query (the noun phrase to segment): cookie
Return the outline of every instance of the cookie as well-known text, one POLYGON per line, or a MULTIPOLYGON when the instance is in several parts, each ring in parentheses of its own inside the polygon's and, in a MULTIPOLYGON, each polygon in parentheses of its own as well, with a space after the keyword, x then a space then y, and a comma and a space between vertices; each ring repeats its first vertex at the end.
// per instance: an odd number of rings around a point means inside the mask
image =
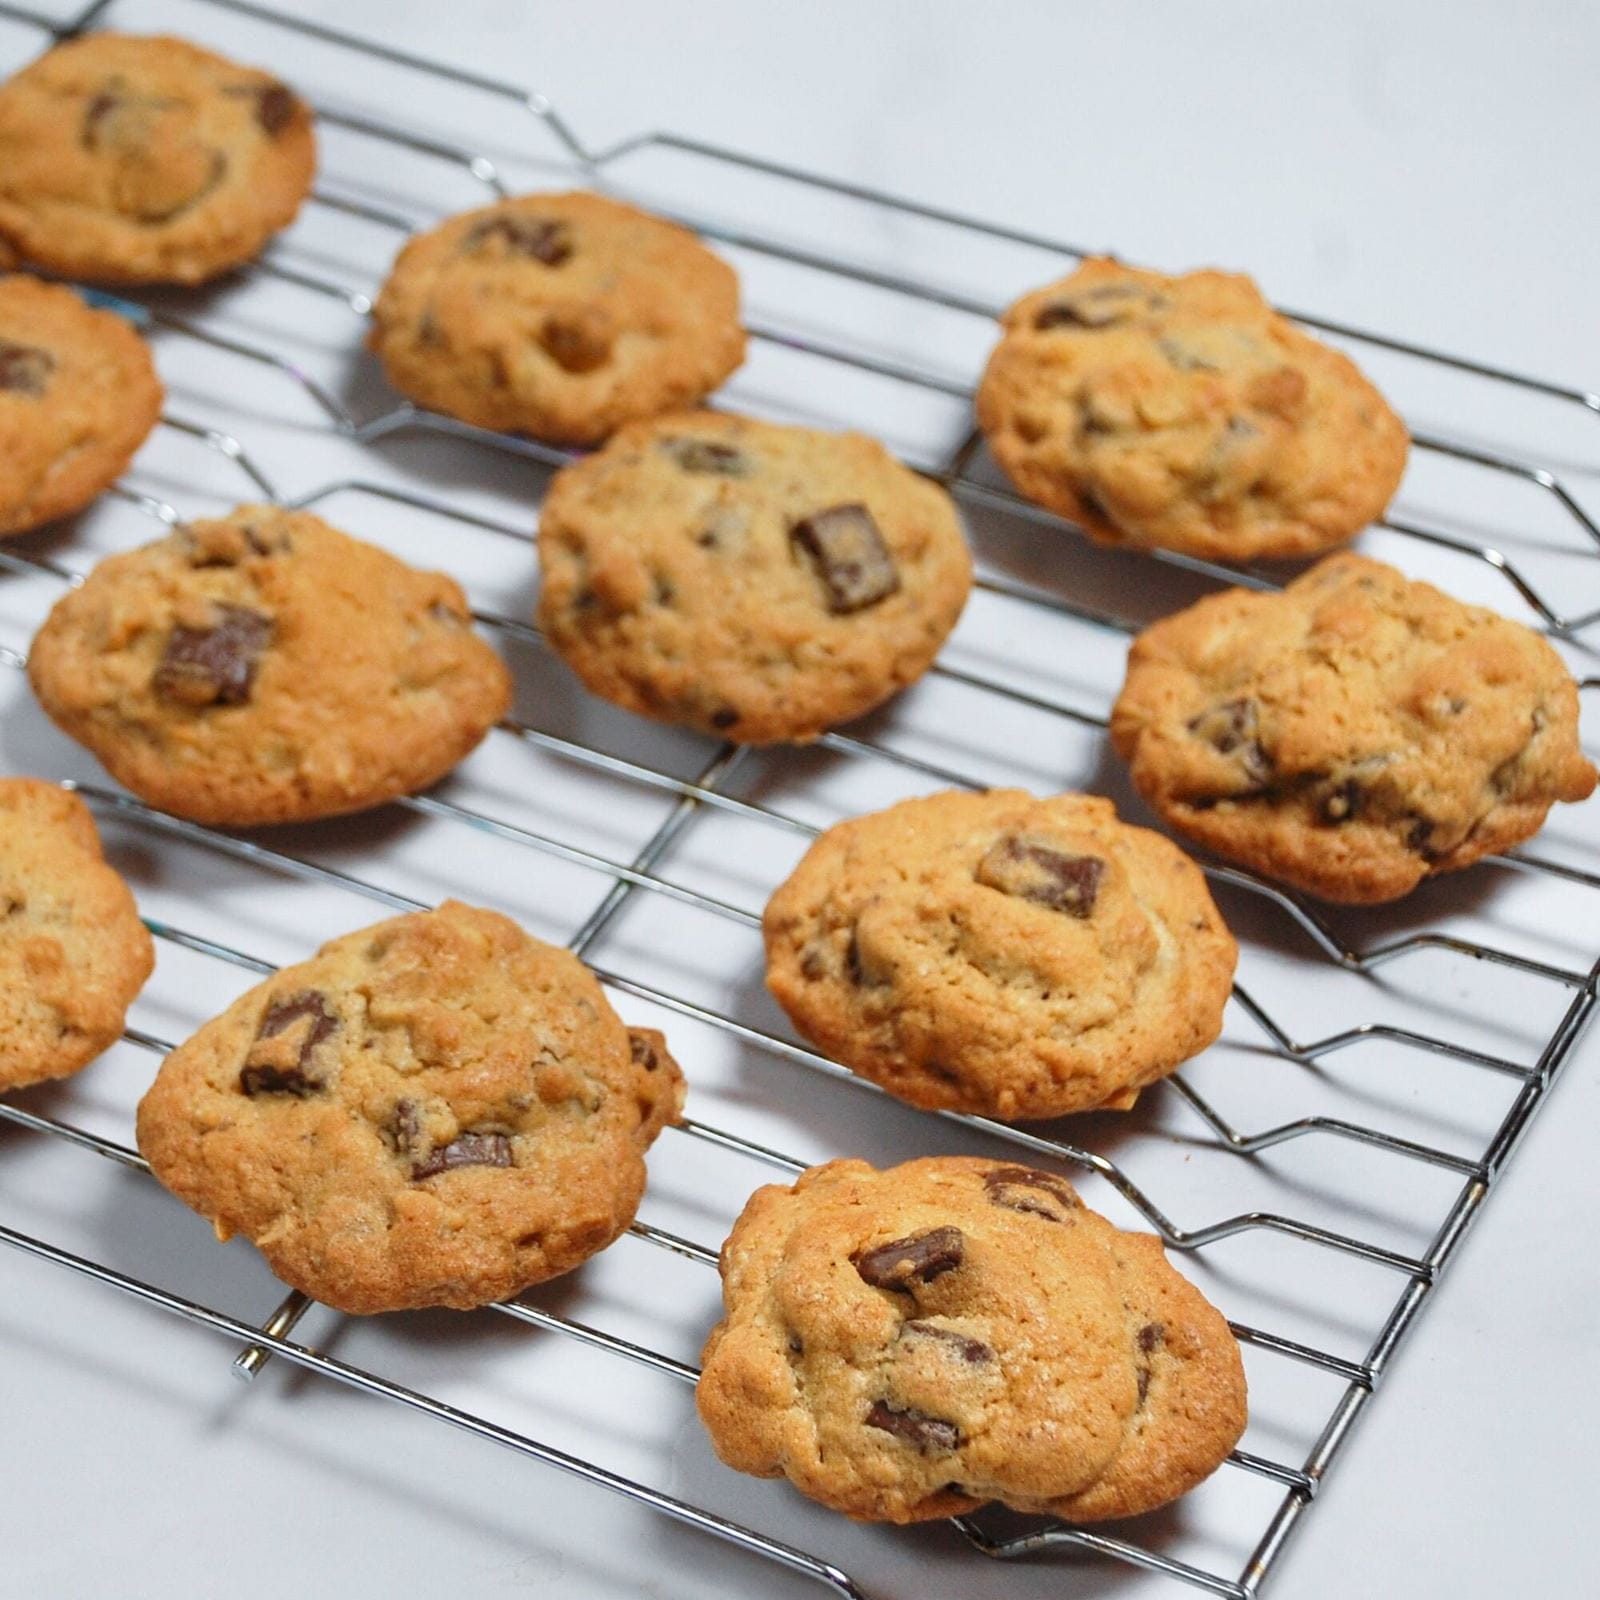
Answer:
POLYGON ((1172 828, 1225 856, 1330 901, 1371 904, 1401 897, 1427 876, 1464 867, 1535 834, 1555 801, 1580 802, 1594 790, 1597 773, 1578 745, 1579 696, 1574 681, 1549 643, 1531 630, 1365 558, 1348 553, 1327 559, 1277 594, 1229 589, 1147 628, 1133 644, 1111 734, 1142 796, 1172 828))
POLYGON ((935 793, 836 825, 821 835, 767 905, 763 921, 768 987, 803 1036, 845 1066, 914 1105, 1018 1120, 1128 1105, 1137 1089, 1170 1073, 1218 1037, 1238 950, 1213 903, 1199 869, 1162 835, 1121 823, 1108 800, 1075 793, 1040 799, 1020 790, 935 793))
POLYGON ((274 233, 292 222, 313 181, 316 157, 311 111, 288 87, 266 73, 246 68, 179 39, 95 32, 61 43, 0 87, 0 250, 61 275, 113 283, 199 284, 253 258, 274 233))
POLYGON ((557 473, 540 513, 540 623, 554 647, 594 693, 635 712, 748 744, 808 739, 879 704, 923 674, 960 615, 971 585, 971 559, 950 497, 894 460, 880 444, 859 434, 834 434, 706 412, 692 412, 626 426, 605 448, 557 473))
POLYGON ((745 349, 735 272, 684 229, 602 195, 574 192, 527 195, 460 215, 412 239, 402 250, 375 306, 369 343, 395 387, 421 405, 476 425, 573 445, 596 444, 623 423, 696 403, 742 363, 745 349))
POLYGON ((154 967, 153 947, 125 882, 103 859, 96 825, 83 801, 52 783, 26 778, 0 778, 0 1091, 73 1074, 98 1056, 121 1036, 127 1011, 154 967))
POLYGON ((1149 1511, 1186 1493, 1222 1463, 1244 1430, 1247 1400, 1239 1349, 1223 1317, 1167 1261, 1158 1239, 1122 1231, 1083 1206, 1068 1182, 1053 1174, 977 1158, 935 1156, 878 1172, 860 1160, 842 1160, 811 1168, 790 1187, 766 1186, 750 1199, 721 1253, 725 1316, 708 1340, 696 1404, 718 1455, 730 1467, 759 1476, 786 1476, 802 1493, 856 1519, 906 1523, 969 1512, 988 1502, 1085 1523, 1149 1511))
POLYGON ((998 463, 1023 495, 1069 518, 1102 544, 1168 549, 1223 562, 1312 556, 1344 543, 1384 511, 1403 475, 1409 443, 1405 426, 1353 363, 1272 310, 1250 278, 1212 270, 1172 277, 1092 258, 1065 279, 1024 296, 1003 315, 1003 337, 991 357, 976 397, 979 422, 998 463))
POLYGON ((122 316, 91 308, 71 290, 19 275, 0 276, 0 538, 22 533, 83 508, 122 473, 159 418, 164 396, 146 343, 122 316))
POLYGON ((305 820, 362 810, 435 783, 468 754, 509 707, 511 678, 497 654, 473 632, 465 598, 451 578, 414 569, 376 547, 350 538, 309 513, 246 505, 225 518, 189 524, 160 541, 105 559, 54 607, 29 653, 28 676, 45 711, 135 794, 163 810, 204 823, 243 826, 305 820))
POLYGON ((281 1280, 336 1309, 358 1314, 430 1306, 469 1309, 571 1270, 617 1238, 633 1221, 645 1184, 644 1154, 664 1125, 679 1118, 685 1085, 658 1032, 626 1029, 583 964, 497 914, 449 901, 435 911, 402 916, 340 938, 242 996, 167 1058, 137 1112, 138 1144, 160 1182, 213 1223, 221 1240, 240 1233, 257 1246, 281 1280))

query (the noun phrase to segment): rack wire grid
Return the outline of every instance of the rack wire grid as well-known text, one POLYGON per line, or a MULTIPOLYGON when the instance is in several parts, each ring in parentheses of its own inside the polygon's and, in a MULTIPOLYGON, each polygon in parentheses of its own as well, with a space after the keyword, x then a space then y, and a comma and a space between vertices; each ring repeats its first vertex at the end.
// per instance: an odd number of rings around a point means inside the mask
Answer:
MULTIPOLYGON (((113 300, 156 338, 174 406, 134 476, 74 525, 0 545, 0 664, 16 670, 44 605, 98 554, 240 495, 378 521, 388 544, 459 574, 519 671, 519 711, 450 782, 363 819, 238 837, 168 817, 83 775, 61 777, 94 807, 146 910, 163 959, 122 1045, 88 1077, 0 1102, 3 1122, 145 1174, 124 1130, 132 1096, 85 1088, 103 1081, 136 1091, 177 1036, 278 963, 236 943, 241 927, 286 960, 307 952, 303 895, 335 891, 343 926, 428 905, 465 883, 588 959, 624 1007, 665 1018, 691 1079, 690 1116, 655 1153, 647 1219, 573 1281, 490 1309, 605 1359, 577 1381, 613 1387, 618 1361, 643 1371, 640 1405, 674 1431, 694 1426, 674 1388, 697 1380, 690 1354, 714 1313, 716 1244, 752 1182, 834 1155, 1013 1150, 1066 1170, 1119 1223, 1155 1229, 1232 1321, 1250 1367, 1250 1445, 1180 1507, 1107 1530, 990 1512, 952 1522, 970 1549, 998 1559, 1068 1557, 1091 1585, 1099 1556, 1237 1600, 1257 1594, 1557 1076, 1596 1003, 1595 852, 1580 811, 1520 849, 1392 907, 1332 914, 1234 867, 1205 866, 1244 951, 1223 1041, 1123 1113, 1027 1127, 908 1110, 795 1041, 760 991, 754 932, 765 895, 823 825, 911 792, 1001 782, 1101 789, 1138 814, 1101 736, 1128 634, 1218 583, 1274 587, 1282 577, 1178 556, 1109 554, 1003 487, 970 424, 970 391, 1001 304, 1083 253, 1065 244, 663 131, 592 151, 543 95, 238 0, 178 0, 184 31, 240 55, 343 84, 350 62, 395 75, 396 102, 500 128, 476 145, 318 96, 325 170, 302 222, 217 292, 113 300), (566 453, 398 404, 356 356, 362 320, 399 237, 445 212, 549 180, 552 165, 676 217, 725 249, 745 275, 754 350, 727 403, 781 417, 871 427, 959 499, 971 523, 981 572, 971 612, 927 680, 887 711, 805 748, 747 750, 648 727, 576 695, 527 622, 532 492, 566 453), (291 494, 231 430, 276 405, 291 468, 332 443, 357 465, 291 494), (606 1273, 612 1258, 647 1246, 695 1279, 606 1273), (226 394, 191 386, 197 356, 232 364, 226 394), (888 240, 883 263, 815 244, 888 240), (626 1332, 552 1309, 576 1296, 626 1332)), ((1600 613, 1596 523, 1550 464, 1416 418, 1447 411, 1456 392, 1573 412, 1600 412, 1600 395, 1300 313, 1290 314, 1374 364, 1411 413, 1417 457, 1405 495, 1444 504, 1470 473, 1473 520, 1438 511, 1387 517, 1367 542, 1409 564, 1432 555, 1456 587, 1522 610, 1574 656, 1600 613)), ((5 1223, 4 1243, 224 1336, 247 1380, 275 1357, 500 1445, 851 1596, 863 1592, 830 1551, 873 1537, 694 1456, 684 1496, 294 1338, 308 1303, 292 1293, 261 1323, 5 1223), (804 1529, 801 1543, 750 1523, 804 1529)), ((14 56, 152 7, 101 0, 66 19, 0 3, 0 44, 14 56)), ((15 696, 59 771, 92 771, 15 696)), ((957 1563, 960 1547, 926 1538, 899 1559, 957 1563)), ((954 1570, 967 1593, 987 1592, 970 1561, 954 1570)), ((162 1227, 187 1216, 161 1198, 162 1227)))

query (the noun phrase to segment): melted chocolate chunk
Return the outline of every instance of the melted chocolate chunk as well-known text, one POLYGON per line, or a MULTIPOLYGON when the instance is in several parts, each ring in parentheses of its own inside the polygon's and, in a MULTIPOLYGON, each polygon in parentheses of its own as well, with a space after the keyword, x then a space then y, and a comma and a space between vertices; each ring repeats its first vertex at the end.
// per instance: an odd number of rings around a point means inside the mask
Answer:
POLYGON ((753 468, 750 458, 737 448, 721 441, 701 439, 685 436, 672 436, 659 441, 660 447, 683 472, 741 478, 749 476, 753 468))
POLYGON ((163 698, 198 709, 213 705, 241 705, 250 700, 258 662, 272 637, 274 624, 270 618, 244 607, 222 604, 217 607, 220 621, 210 629, 175 627, 151 682, 155 692, 163 698))
POLYGON ((41 398, 45 393, 56 365, 55 355, 46 350, 0 338, 0 392, 17 393, 33 399, 41 398))
POLYGON ((1067 1214, 1081 1208, 1081 1203, 1066 1181, 1049 1173, 1020 1166, 1001 1166, 989 1170, 983 1177, 986 1196, 992 1204, 1055 1222, 1064 1221, 1067 1214))
POLYGON ((651 1030, 629 1028, 628 1032, 631 1058, 634 1064, 648 1071, 659 1070, 663 1053, 658 1041, 662 1037, 651 1030))
POLYGON ((1254 699, 1238 698, 1217 705, 1192 717, 1186 725, 1188 730, 1222 754, 1232 756, 1252 786, 1262 786, 1271 775, 1272 763, 1259 739, 1259 705, 1254 699))
POLYGON ((712 712, 708 720, 712 726, 720 730, 726 730, 736 725, 740 719, 740 714, 736 709, 725 707, 712 712))
POLYGON ((791 539, 806 554, 827 591, 831 613, 847 614, 862 610, 894 594, 900 587, 899 575, 876 523, 865 505, 853 502, 820 511, 792 526, 791 539))
POLYGON ((240 1075, 240 1090, 249 1097, 278 1092, 302 1098, 321 1092, 326 1087, 322 1077, 311 1070, 314 1051, 339 1027, 338 1020, 328 1009, 325 995, 315 991, 307 991, 272 1001, 264 1014, 253 1045, 240 1075), (285 1064, 278 1049, 261 1050, 262 1043, 289 1032, 302 1024, 296 1062, 285 1064))
POLYGON ((902 1323, 899 1337, 914 1336, 932 1339, 947 1347, 967 1364, 978 1365, 993 1360, 995 1352, 988 1344, 930 1322, 916 1319, 902 1323))
POLYGON ((274 83, 257 90, 255 115, 258 125, 270 137, 275 137, 287 127, 293 118, 296 106, 295 97, 287 87, 280 83, 274 83))
POLYGON ((1129 320, 1140 312, 1161 309, 1166 303, 1165 298, 1141 285, 1126 283, 1112 283, 1091 287, 1046 304, 1035 316, 1034 327, 1042 331, 1060 327, 1073 327, 1096 330, 1129 320))
POLYGON ((478 251, 487 244, 498 241, 511 253, 554 267, 564 264, 574 252, 571 231, 566 221, 511 211, 490 216, 473 225, 464 237, 461 248, 466 253, 478 251))
POLYGON ((1318 804, 1318 815, 1324 823, 1337 824, 1350 820, 1358 814, 1364 792, 1354 778, 1349 778, 1335 785, 1323 794, 1318 804))
POLYGON ((950 1421, 933 1417, 917 1410, 896 1408, 881 1400, 873 1403, 865 1419, 867 1426, 889 1433, 923 1451, 949 1451, 959 1447, 961 1440, 959 1428, 950 1421))
POLYGON ((1083 920, 1093 914, 1106 865, 1099 857, 1072 854, 1024 836, 1006 835, 988 850, 975 869, 975 881, 1013 897, 1020 898, 1083 920))
POLYGON ((420 1181, 459 1168, 471 1166, 509 1167, 513 1164, 510 1137, 502 1132, 464 1132, 449 1144, 434 1149, 424 1158, 413 1164, 411 1176, 413 1181, 420 1181))
POLYGON ((904 1291, 914 1282, 924 1284, 960 1266, 964 1252, 964 1238, 959 1229, 947 1225, 922 1234, 899 1239, 857 1254, 852 1260, 859 1275, 870 1287, 904 1291))
POLYGON ((1163 1343, 1165 1336, 1165 1328, 1162 1323, 1153 1322, 1142 1325, 1137 1336, 1138 1349, 1143 1353, 1150 1354, 1163 1343))

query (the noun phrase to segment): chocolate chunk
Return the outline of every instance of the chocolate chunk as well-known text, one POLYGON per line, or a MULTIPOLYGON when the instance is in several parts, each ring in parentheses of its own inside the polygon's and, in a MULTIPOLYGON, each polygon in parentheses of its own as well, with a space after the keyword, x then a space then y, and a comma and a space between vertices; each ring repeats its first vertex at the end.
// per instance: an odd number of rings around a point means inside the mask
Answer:
POLYGON ((849 614, 871 606, 898 591, 900 579, 878 526, 865 506, 854 502, 825 509, 794 525, 790 538, 807 555, 828 593, 829 609, 833 614, 849 614))
POLYGON ((510 1137, 503 1133, 464 1132, 449 1144, 437 1148, 412 1166, 412 1181, 420 1181, 459 1168, 471 1166, 509 1167, 513 1164, 510 1137))
POLYGON ((293 119, 296 107, 295 97, 287 87, 280 83, 274 83, 260 88, 257 92, 255 113, 258 126, 270 137, 276 137, 293 119))
POLYGON ((926 1283, 960 1266, 964 1251, 964 1238, 959 1229, 947 1225, 922 1234, 898 1239, 855 1255, 852 1260, 860 1277, 871 1287, 905 1291, 913 1282, 926 1283))
POLYGON ((750 458, 737 448, 724 442, 683 436, 673 436, 659 440, 659 446, 681 470, 690 473, 707 474, 738 478, 748 477, 753 469, 750 458))
POLYGON ((1141 1326, 1137 1336, 1138 1349, 1143 1353, 1150 1354, 1163 1343, 1165 1336, 1165 1325, 1157 1321, 1141 1326))
POLYGON ((1081 1208, 1081 1203, 1066 1181, 1049 1173, 1020 1166, 1001 1166, 989 1170, 983 1177, 986 1196, 992 1204, 1056 1222, 1064 1221, 1067 1214, 1081 1208))
POLYGON ((867 1426, 887 1432, 923 1451, 947 1451, 957 1449, 962 1441, 960 1431, 954 1423, 911 1409, 898 1409, 881 1400, 873 1403, 865 1419, 867 1426))
POLYGON ((571 257, 574 248, 569 225, 561 219, 540 217, 516 211, 505 211, 480 220, 467 231, 461 247, 463 252, 476 252, 487 244, 498 241, 511 253, 535 260, 552 267, 562 265, 571 257))
POLYGON ((867 979, 862 960, 859 939, 859 927, 853 927, 846 946, 845 957, 846 970, 851 982, 858 987, 865 986, 867 979))
POLYGON ((16 393, 35 399, 44 396, 56 364, 53 354, 41 348, 0 339, 0 392, 16 393))
POLYGON ((628 1032, 631 1058, 634 1064, 648 1071, 659 1070, 664 1053, 664 1036, 653 1030, 630 1028, 628 1032))
POLYGON ((1187 729, 1222 754, 1233 756, 1246 779, 1258 789, 1271 775, 1272 763, 1259 738, 1259 704, 1251 698, 1236 698, 1211 707, 1191 718, 1186 725, 1187 729))
POLYGON ((902 1323, 899 1337, 911 1335, 933 1339, 949 1348, 965 1362, 975 1365, 986 1363, 994 1358, 994 1351, 988 1344, 925 1320, 913 1319, 902 1323))
POLYGON ((1435 842, 1436 824, 1430 819, 1419 814, 1412 817, 1405 839, 1406 847, 1430 862, 1438 860, 1441 853, 1436 847, 1435 842))
POLYGON ((1046 304, 1035 316, 1034 327, 1042 331, 1060 327, 1073 327, 1096 330, 1130 320, 1141 311, 1154 311, 1166 306, 1165 298, 1142 285, 1130 283, 1112 283, 1090 287, 1046 304))
POLYGON ((218 604, 219 623, 209 629, 175 628, 151 682, 155 692, 164 698, 198 709, 216 704, 237 705, 250 701, 258 662, 273 635, 273 620, 246 607, 218 604))
POLYGON ((740 713, 735 709, 728 707, 718 709, 710 714, 709 721, 712 726, 720 730, 726 730, 736 725, 740 719, 740 713))
POLYGON ((338 1029, 338 1020, 328 1009, 325 996, 316 991, 306 991, 272 1001, 266 1010, 240 1076, 240 1091, 251 1097, 269 1093, 283 1093, 302 1098, 321 1092, 326 1085, 321 1075, 312 1071, 312 1058, 318 1046, 338 1029), (292 1063, 284 1062, 282 1046, 262 1046, 300 1027, 296 1059, 292 1063))
POLYGON ((1318 813, 1322 821, 1331 824, 1337 824, 1349 820, 1358 813, 1362 797, 1362 788, 1352 777, 1337 784, 1323 794, 1318 805, 1318 813))
POLYGON ((977 883, 1080 919, 1088 918, 1094 910, 1106 864, 1098 857, 1068 853, 1043 842, 1018 835, 1005 835, 982 858, 974 873, 977 883))

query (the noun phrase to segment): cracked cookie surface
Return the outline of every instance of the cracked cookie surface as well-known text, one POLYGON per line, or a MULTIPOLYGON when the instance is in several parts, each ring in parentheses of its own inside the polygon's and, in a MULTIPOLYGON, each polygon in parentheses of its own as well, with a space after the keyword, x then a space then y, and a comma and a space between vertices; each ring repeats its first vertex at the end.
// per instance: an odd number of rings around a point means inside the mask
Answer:
POLYGON ((117 779, 154 806, 198 821, 242 826, 302 820, 360 810, 431 785, 469 754, 509 706, 511 677, 496 653, 473 632, 465 596, 449 577, 414 569, 377 547, 348 537, 309 513, 246 505, 225 518, 188 524, 161 541, 101 560, 84 583, 57 603, 34 642, 27 670, 42 706, 64 731, 94 752, 117 779))
POLYGON ((83 508, 120 475, 156 423, 164 398, 148 346, 127 320, 112 312, 92 308, 70 289, 21 275, 0 276, 0 538, 22 533, 83 508))
POLYGON ((422 405, 477 425, 575 445, 596 444, 624 422, 696 403, 720 384, 744 359, 737 275, 683 227, 592 192, 529 194, 457 216, 414 238, 402 249, 378 299, 369 343, 395 387, 422 405))
POLYGON ((748 744, 804 739, 864 713, 924 673, 961 613, 971 584, 971 560, 955 509, 945 492, 919 478, 870 438, 772 424, 726 414, 692 412, 629 425, 596 454, 557 473, 541 511, 539 620, 552 644, 592 691, 635 712, 748 744))
POLYGON ((1174 277, 1091 258, 1069 277, 1024 296, 1003 315, 1003 337, 991 357, 976 398, 979 421, 996 460, 1023 495, 1069 518, 1105 545, 1166 548, 1220 561, 1310 556, 1344 543, 1383 512, 1399 483, 1410 443, 1403 423, 1349 358, 1307 335, 1270 306, 1246 276, 1207 270, 1174 277))
POLYGON ((836 825, 820 837, 767 905, 763 922, 769 988, 801 1034, 838 1061, 915 1105, 1019 1120, 1129 1104, 1139 1088, 1168 1074, 1218 1037, 1238 951, 1194 863, 1162 835, 1121 823, 1108 800, 1074 793, 1040 799, 1020 790, 936 793, 836 825))
POLYGON ((128 1008, 154 968, 152 942, 124 880, 103 860, 98 831, 84 802, 55 784, 31 778, 0 778, 0 1091, 74 1074, 119 1038, 128 1008))
POLYGON ((162 1184, 213 1223, 219 1237, 247 1236, 283 1281, 338 1309, 360 1314, 426 1306, 472 1308, 569 1271, 610 1243, 631 1224, 645 1185, 644 1152, 681 1110, 684 1080, 658 1032, 624 1027, 589 971, 572 954, 536 940, 504 916, 449 901, 435 911, 406 915, 331 941, 311 960, 288 968, 244 995, 167 1058, 138 1111, 138 1144, 162 1184))
POLYGON ((1122 1232, 1084 1206, 1058 1175, 979 1158, 934 1157, 879 1172, 860 1160, 834 1161, 752 1195, 721 1253, 725 1316, 707 1342, 696 1405, 721 1460, 738 1471, 787 1478, 803 1493, 854 1518, 905 1523, 963 1513, 995 1500, 1022 1511, 1092 1521, 1148 1511, 1190 1490, 1222 1462, 1244 1429, 1246 1400, 1239 1349, 1222 1316, 1169 1263, 1154 1236, 1122 1232))
POLYGON ((254 257, 275 232, 291 223, 315 176, 315 143, 310 109, 279 80, 177 39, 94 32, 58 45, 0 87, 0 254, 7 252, 61 275, 113 283, 201 283, 254 257))
POLYGON ((1322 562, 1278 594, 1229 589, 1145 629, 1134 643, 1112 722, 1112 738, 1146 801, 1176 830, 1236 861, 1331 901, 1369 904, 1401 897, 1430 875, 1462 868, 1534 835, 1556 801, 1578 802, 1593 792, 1597 773, 1578 745, 1579 696, 1572 676, 1549 643, 1531 630, 1363 557, 1345 553, 1322 562))

